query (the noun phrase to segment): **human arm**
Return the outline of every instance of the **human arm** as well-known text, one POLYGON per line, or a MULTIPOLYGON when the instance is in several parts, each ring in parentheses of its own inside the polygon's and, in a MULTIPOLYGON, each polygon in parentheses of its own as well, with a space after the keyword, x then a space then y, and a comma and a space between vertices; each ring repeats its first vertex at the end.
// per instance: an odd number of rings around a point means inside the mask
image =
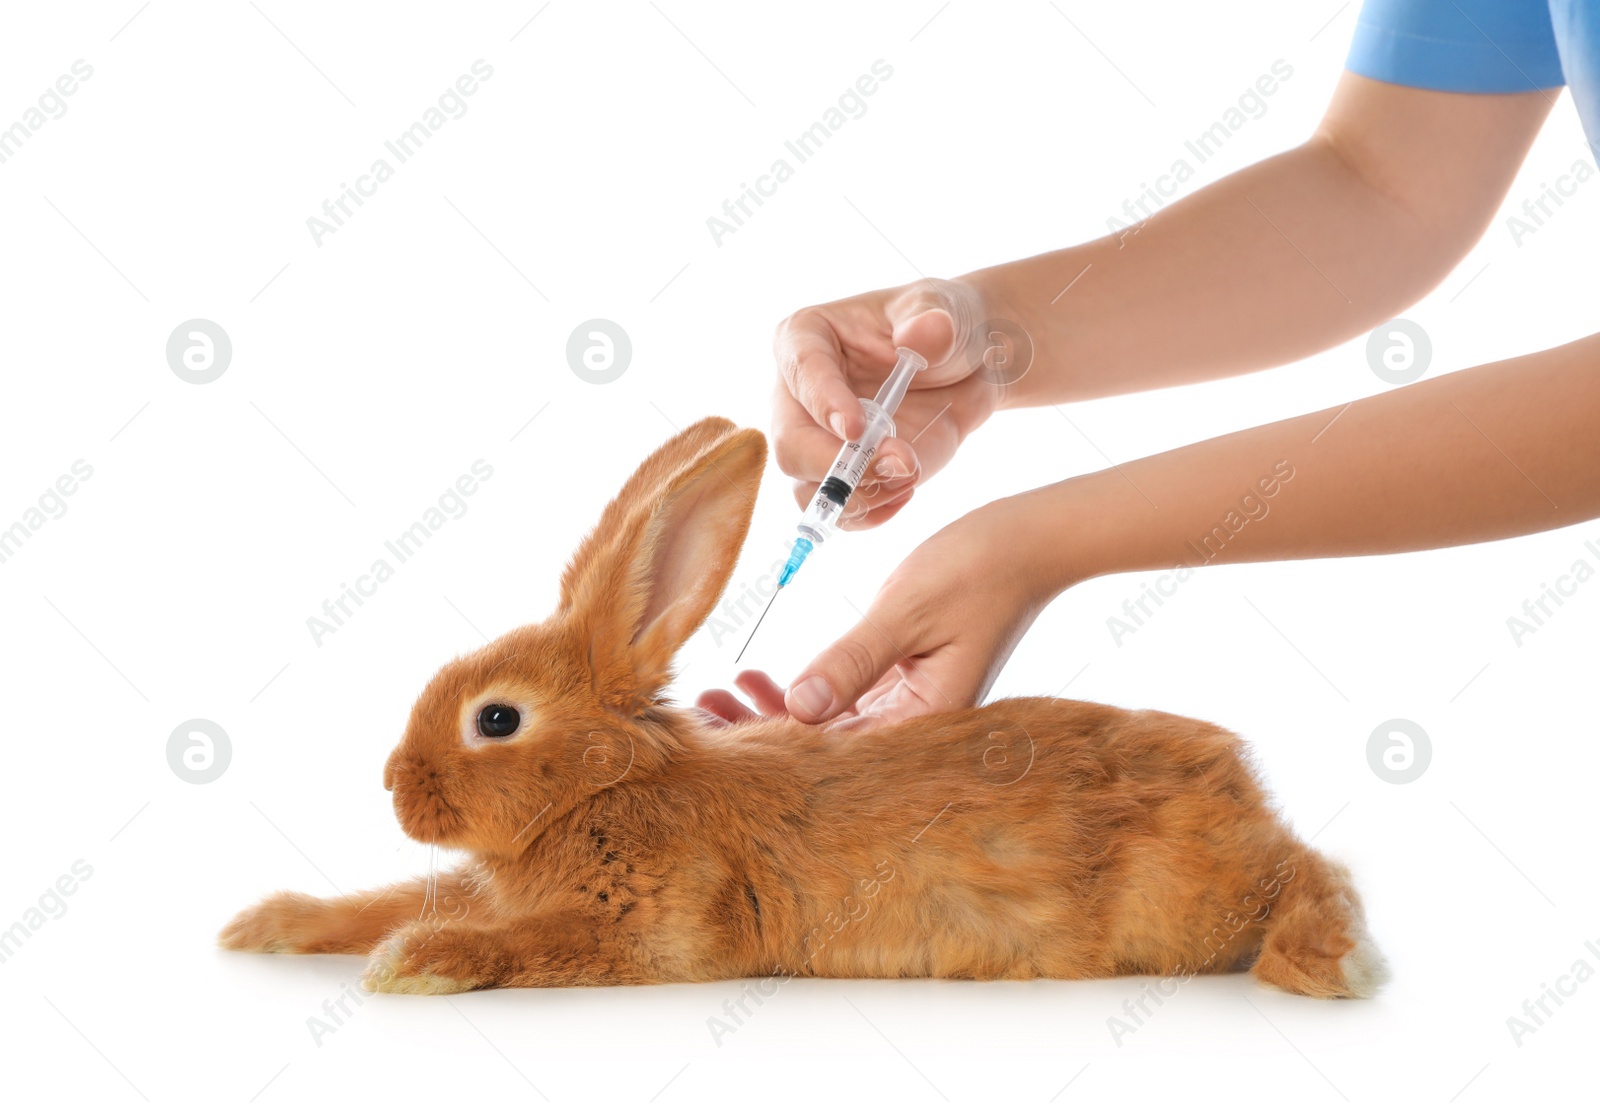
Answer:
POLYGON ((854 524, 874 525, 897 513, 917 484, 947 464, 961 442, 998 409, 1075 400, 1218 378, 1280 365, 1341 343, 1393 317, 1432 289, 1475 243, 1489 223, 1551 104, 1545 92, 1474 96, 1415 89, 1345 73, 1315 134, 1302 145, 1230 175, 1163 208, 1144 223, 1097 240, 945 281, 926 280, 802 310, 780 324, 774 344, 779 373, 774 403, 773 450, 803 505, 834 458, 841 438, 862 428, 856 396, 873 392, 894 361, 893 346, 908 343, 932 363, 900 411, 899 436, 883 449, 907 473, 866 488, 863 499, 872 508, 854 524), (1001 388, 974 373, 969 344, 993 318, 1017 323, 1032 339, 1032 362, 1020 379, 1001 388))
MULTIPOLYGON (((786 709, 804 721, 891 719, 978 703, 1039 610, 1063 590, 1089 578, 1112 573, 1223 563, 1402 552, 1504 538, 1569 525, 1600 516, 1600 334, 1559 347, 1434 378, 1335 408, 1237 432, 998 500, 954 522, 914 551, 886 582, 860 622, 805 669, 787 692, 786 709)), ((765 708, 774 707, 773 686, 740 683, 765 708)))

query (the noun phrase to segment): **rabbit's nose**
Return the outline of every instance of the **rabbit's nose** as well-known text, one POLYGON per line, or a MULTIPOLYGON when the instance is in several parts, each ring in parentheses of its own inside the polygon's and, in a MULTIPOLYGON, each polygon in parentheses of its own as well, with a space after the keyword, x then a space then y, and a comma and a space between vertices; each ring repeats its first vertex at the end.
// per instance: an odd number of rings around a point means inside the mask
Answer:
POLYGON ((384 787, 386 791, 392 792, 394 787, 394 779, 395 771, 393 757, 392 755, 386 762, 383 775, 383 779, 384 787))

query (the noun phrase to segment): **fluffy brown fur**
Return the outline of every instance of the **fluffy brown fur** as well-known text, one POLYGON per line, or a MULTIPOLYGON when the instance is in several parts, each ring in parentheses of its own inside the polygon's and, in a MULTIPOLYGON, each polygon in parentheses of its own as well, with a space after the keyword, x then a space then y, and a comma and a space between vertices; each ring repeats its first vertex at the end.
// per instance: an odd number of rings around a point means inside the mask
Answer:
POLYGON ((330 900, 281 893, 238 915, 220 935, 224 947, 261 951, 368 954, 367 987, 390 992, 451 993, 475 988, 695 981, 771 974, 847 977, 1075 978, 1252 970, 1262 981, 1312 996, 1369 996, 1384 973, 1346 873, 1299 841, 1273 811, 1235 736, 1200 721, 1075 701, 1019 698, 841 736, 781 719, 717 728, 661 700, 675 653, 718 601, 745 537, 766 455, 762 435, 713 418, 691 427, 646 460, 565 571, 557 612, 447 665, 424 690, 384 773, 402 828, 415 839, 467 852, 467 862, 439 878, 330 900), (516 707, 523 724, 510 738, 482 738, 475 717, 490 702, 516 707))

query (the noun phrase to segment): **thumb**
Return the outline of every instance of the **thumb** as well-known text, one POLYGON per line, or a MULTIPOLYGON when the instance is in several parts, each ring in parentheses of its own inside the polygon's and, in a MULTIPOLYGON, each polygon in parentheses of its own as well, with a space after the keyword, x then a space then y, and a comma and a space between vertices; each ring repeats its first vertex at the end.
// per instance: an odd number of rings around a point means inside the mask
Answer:
POLYGON ((941 297, 929 296, 928 301, 912 305, 914 312, 895 324, 891 339, 896 347, 908 347, 920 355, 932 366, 943 365, 955 352, 954 345, 958 327, 949 306, 941 297))
POLYGON ((823 723, 850 707, 900 659, 903 651, 877 627, 863 620, 815 659, 792 684, 785 695, 785 706, 792 716, 808 724, 823 723))
POLYGON ((955 281, 925 279, 907 287, 887 309, 893 327, 891 340, 896 345, 910 348, 924 357, 930 366, 919 381, 919 386, 936 386, 957 381, 969 373, 967 348, 984 315, 982 303, 977 293, 968 286, 955 281))

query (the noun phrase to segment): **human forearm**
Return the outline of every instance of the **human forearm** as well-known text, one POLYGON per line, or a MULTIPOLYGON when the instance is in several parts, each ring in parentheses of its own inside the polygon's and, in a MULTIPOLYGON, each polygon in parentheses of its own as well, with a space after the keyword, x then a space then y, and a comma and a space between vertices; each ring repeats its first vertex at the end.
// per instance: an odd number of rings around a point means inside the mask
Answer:
POLYGON ((1394 316, 1425 293, 1454 263, 1427 230, 1392 201, 1366 187, 1325 143, 1313 142, 1240 171, 1164 209, 1141 227, 974 276, 1003 311, 1014 313, 1033 341, 1034 369, 1006 396, 1006 405, 1038 405, 1203 381, 1288 363, 1336 345, 1394 316))
POLYGON ((1097 574, 1210 563, 1390 553, 1497 539, 1564 526, 1600 516, 1600 334, 1564 346, 1440 377, 1335 408, 1220 437, 1037 490, 996 505, 1033 519, 1048 518, 1057 538, 1030 545, 1073 549, 1072 555, 1037 566, 1042 587, 1050 594, 1097 574))
POLYGON ((1083 245, 972 273, 967 278, 997 313, 1025 327, 1034 343, 1033 368, 1004 395, 1006 405, 1034 405, 1189 383, 1284 364, 1343 342, 1393 317, 1436 285, 1480 236, 1549 107, 1539 95, 1472 96, 1407 89, 1346 75, 1318 135, 1300 147, 1246 168, 1164 208, 1141 225, 1083 245))

